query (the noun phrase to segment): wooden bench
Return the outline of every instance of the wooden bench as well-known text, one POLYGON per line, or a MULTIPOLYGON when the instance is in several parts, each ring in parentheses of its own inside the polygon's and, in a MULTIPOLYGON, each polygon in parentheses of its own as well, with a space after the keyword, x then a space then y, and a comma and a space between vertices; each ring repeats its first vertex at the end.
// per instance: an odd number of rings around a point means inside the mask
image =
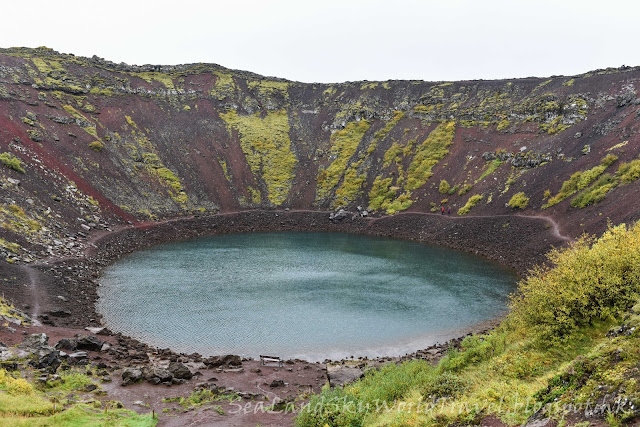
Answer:
POLYGON ((278 368, 279 367, 283 367, 283 361, 281 357, 275 356, 260 355, 260 365, 265 367, 267 363, 277 363, 278 368))

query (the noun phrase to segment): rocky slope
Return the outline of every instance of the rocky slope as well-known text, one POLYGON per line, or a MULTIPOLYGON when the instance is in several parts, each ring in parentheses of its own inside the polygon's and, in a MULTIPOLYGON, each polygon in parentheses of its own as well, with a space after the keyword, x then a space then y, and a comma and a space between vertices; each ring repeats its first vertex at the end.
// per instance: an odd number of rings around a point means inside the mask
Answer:
POLYGON ((638 195, 638 135, 640 112, 637 90, 640 68, 605 69, 571 77, 532 78, 496 81, 430 82, 415 81, 353 82, 338 84, 305 84, 230 70, 217 65, 135 66, 59 53, 46 48, 0 50, 0 221, 2 258, 22 262, 53 255, 74 255, 83 245, 80 238, 90 230, 132 222, 260 208, 327 209, 364 207, 375 214, 439 211, 441 204, 471 216, 509 215, 517 211, 507 205, 516 193, 525 193, 511 205, 524 207, 525 214, 553 216, 567 235, 601 231, 609 219, 615 223, 639 218, 632 200, 638 195))

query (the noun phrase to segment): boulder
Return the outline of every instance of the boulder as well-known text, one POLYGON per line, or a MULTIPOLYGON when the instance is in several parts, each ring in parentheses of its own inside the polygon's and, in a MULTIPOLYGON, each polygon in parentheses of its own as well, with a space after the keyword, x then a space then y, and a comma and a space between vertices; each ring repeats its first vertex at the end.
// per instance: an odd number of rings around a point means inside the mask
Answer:
POLYGON ((182 379, 192 379, 193 375, 187 366, 179 362, 170 362, 168 367, 168 371, 175 377, 173 378, 182 379))
POLYGON ((359 366, 353 365, 327 365, 327 374, 330 386, 333 387, 338 386, 342 386, 357 380, 363 377, 364 373, 363 369, 359 366))
POLYGON ((100 351, 105 343, 94 335, 81 335, 77 337, 77 349, 83 350, 94 351, 100 351))
POLYGON ((40 351, 44 348, 48 347, 48 336, 43 333, 38 334, 33 334, 24 339, 22 343, 17 346, 20 349, 33 353, 40 351))
POLYGON ((58 351, 54 349, 51 350, 39 355, 37 359, 34 359, 33 364, 37 369, 45 370, 50 373, 55 373, 60 365, 61 364, 60 355, 58 351))
POLYGON ((166 383, 171 383, 173 378, 173 374, 169 370, 157 367, 145 367, 142 371, 144 378, 148 381, 153 384, 166 383))
POLYGON ((66 350, 75 351, 78 347, 78 343, 76 339, 70 338, 62 338, 55 346, 55 348, 59 350, 66 350))
POLYGON ((269 386, 272 388, 283 387, 285 387, 285 382, 282 380, 273 380, 270 384, 269 386))
POLYGON ((212 368, 226 366, 242 366, 242 360, 240 356, 234 355, 226 355, 224 356, 212 356, 206 359, 203 359, 203 363, 209 368, 212 368))
POLYGON ((125 368, 122 373, 122 386, 125 386, 142 381, 143 377, 143 374, 141 370, 137 368, 125 368))

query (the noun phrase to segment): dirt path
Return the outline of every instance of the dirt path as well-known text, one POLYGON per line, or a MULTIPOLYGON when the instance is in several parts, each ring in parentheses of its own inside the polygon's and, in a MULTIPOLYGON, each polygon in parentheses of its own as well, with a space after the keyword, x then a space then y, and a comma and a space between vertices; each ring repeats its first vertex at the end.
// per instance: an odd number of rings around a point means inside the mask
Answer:
POLYGON ((552 234, 559 239, 568 242, 572 242, 576 240, 569 236, 561 234, 559 225, 552 217, 543 215, 528 215, 512 214, 490 215, 467 215, 461 216, 453 215, 442 215, 441 213, 419 212, 400 212, 393 215, 387 215, 371 219, 367 227, 371 227, 374 223, 392 218, 396 216, 411 215, 432 216, 446 218, 453 221, 474 218, 484 218, 507 217, 517 217, 542 220, 546 222, 550 225, 552 234))

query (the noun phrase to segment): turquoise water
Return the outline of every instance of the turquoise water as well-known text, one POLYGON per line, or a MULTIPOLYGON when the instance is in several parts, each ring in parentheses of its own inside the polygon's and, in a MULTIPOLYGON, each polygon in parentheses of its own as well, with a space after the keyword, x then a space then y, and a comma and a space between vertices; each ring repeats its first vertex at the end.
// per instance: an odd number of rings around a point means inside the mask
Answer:
POLYGON ((497 317, 505 311, 507 295, 515 289, 516 277, 509 270, 479 257, 443 248, 400 240, 334 233, 253 233, 218 236, 162 245, 130 255, 106 269, 99 288, 98 310, 109 328, 162 348, 211 355, 232 353, 253 357, 263 354, 319 360, 355 356, 399 355, 445 341, 474 324, 497 317))

